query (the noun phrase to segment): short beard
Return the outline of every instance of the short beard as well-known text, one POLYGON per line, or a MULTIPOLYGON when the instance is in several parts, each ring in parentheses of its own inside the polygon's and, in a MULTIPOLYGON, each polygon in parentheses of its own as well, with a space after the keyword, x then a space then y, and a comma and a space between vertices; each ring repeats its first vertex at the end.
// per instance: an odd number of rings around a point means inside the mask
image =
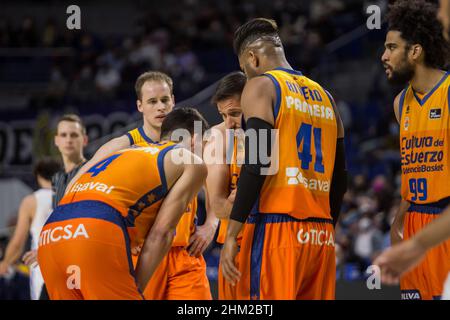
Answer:
POLYGON ((391 78, 388 79, 391 84, 396 85, 404 85, 410 81, 413 78, 414 74, 414 70, 413 66, 406 63, 404 67, 396 71, 392 70, 392 74, 391 78))

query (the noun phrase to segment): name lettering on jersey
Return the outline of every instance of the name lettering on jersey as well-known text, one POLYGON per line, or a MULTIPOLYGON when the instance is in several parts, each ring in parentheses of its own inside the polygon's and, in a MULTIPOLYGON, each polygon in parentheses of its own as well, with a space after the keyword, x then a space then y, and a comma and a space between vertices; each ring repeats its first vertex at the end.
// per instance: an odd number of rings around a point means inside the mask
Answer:
POLYGON ((307 189, 317 191, 330 192, 330 181, 325 181, 317 179, 309 179, 305 178, 299 168, 295 167, 287 167, 286 170, 286 175, 288 179, 288 185, 303 185, 307 189))
POLYGON ((140 150, 141 151, 152 154, 153 155, 157 154, 160 150, 160 149, 153 147, 147 147, 140 150))
POLYGON ((322 118, 329 120, 334 120, 334 115, 332 107, 327 107, 323 105, 315 104, 312 105, 305 101, 303 101, 298 98, 290 96, 285 96, 286 105, 287 109, 292 109, 292 108, 296 111, 303 112, 301 113, 306 113, 312 116, 322 118))
POLYGON ((136 144, 132 146, 131 146, 129 150, 141 152, 149 153, 153 155, 158 153, 161 150, 155 147, 143 147, 142 144, 136 144))
POLYGON ((302 229, 301 228, 297 234, 297 240, 298 240, 300 244, 309 244, 319 246, 335 246, 334 237, 333 233, 328 231, 329 230, 322 230, 312 229, 308 231, 309 230, 306 231, 302 229))
POLYGON ((319 91, 315 89, 316 90, 311 90, 309 87, 305 86, 300 86, 296 83, 292 82, 286 80, 285 82, 289 91, 290 91, 297 94, 301 94, 304 98, 306 100, 310 100, 317 101, 321 102, 323 99, 319 91))
POLYGON ((112 193, 110 192, 116 187, 114 186, 109 186, 105 184, 97 182, 88 182, 90 183, 81 184, 79 183, 74 185, 74 186, 71 190, 71 192, 81 192, 89 190, 90 191, 94 190, 108 194, 112 193))
POLYGON ((444 164, 440 164, 444 160, 445 152, 445 145, 444 140, 431 136, 424 136, 422 137, 413 136, 409 137, 402 137, 401 142, 401 161, 403 174, 426 172, 444 171, 444 164))
POLYGON ((71 223, 63 227, 59 226, 54 228, 43 230, 40 235, 39 240, 39 246, 47 245, 48 244, 58 242, 64 240, 75 239, 79 237, 83 237, 89 240, 89 236, 84 225, 85 224, 78 224, 75 228, 71 223))
POLYGON ((434 119, 440 119, 442 114, 442 112, 440 108, 436 108, 438 109, 431 109, 429 113, 429 118, 433 120, 434 119))

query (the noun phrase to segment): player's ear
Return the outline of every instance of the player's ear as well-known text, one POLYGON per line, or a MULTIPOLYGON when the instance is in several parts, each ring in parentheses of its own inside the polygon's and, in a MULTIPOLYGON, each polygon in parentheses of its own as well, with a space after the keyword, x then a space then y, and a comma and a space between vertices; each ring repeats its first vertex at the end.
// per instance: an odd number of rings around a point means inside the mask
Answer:
POLYGON ((88 135, 84 134, 83 137, 83 147, 86 147, 88 143, 89 140, 88 135))
POLYGON ((423 50, 422 46, 418 44, 413 44, 410 50, 411 55, 413 60, 416 60, 420 58, 423 52, 423 50))
POLYGON ((194 152, 197 138, 197 134, 195 133, 194 133, 191 138, 190 148, 191 152, 194 152))
POLYGON ((58 139, 59 141, 58 137, 57 132, 54 137, 54 144, 57 148, 58 146, 58 139))
POLYGON ((249 60, 252 66, 256 68, 259 66, 259 60, 257 56, 253 50, 249 50, 248 55, 249 53, 249 60))
POLYGON ((136 99, 136 105, 139 112, 143 113, 142 102, 139 98, 137 101, 136 99))
POLYGON ((191 151, 195 154, 197 150, 200 151, 203 149, 203 136, 202 134, 194 133, 191 140, 191 151))

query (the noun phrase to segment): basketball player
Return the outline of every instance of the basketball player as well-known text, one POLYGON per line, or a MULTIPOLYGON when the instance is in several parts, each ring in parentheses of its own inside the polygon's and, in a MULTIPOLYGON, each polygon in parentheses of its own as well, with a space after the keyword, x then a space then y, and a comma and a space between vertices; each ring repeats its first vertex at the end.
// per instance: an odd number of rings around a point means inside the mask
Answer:
POLYGON ((237 280, 237 299, 335 299, 335 261, 333 216, 340 212, 335 203, 330 205, 330 191, 338 194, 341 201, 346 187, 343 142, 344 130, 332 97, 321 86, 290 66, 286 59, 276 23, 272 20, 257 18, 242 25, 235 33, 234 46, 241 67, 249 79, 244 88, 241 99, 241 105, 246 122, 247 130, 253 129, 260 134, 258 140, 250 142, 246 137, 245 162, 240 173, 235 201, 232 209, 226 238, 221 257, 222 270, 225 278, 235 284, 237 280), (278 155, 278 172, 266 177, 263 171, 269 166, 261 156, 277 150, 276 143, 280 153, 272 155, 272 163, 278 155), (246 220, 241 246, 238 271, 234 261, 237 251, 237 236, 246 220), (273 129, 277 130, 279 141, 272 144, 262 137, 270 137, 273 129), (257 159, 256 163, 250 163, 252 158, 257 159), (261 147, 266 145, 267 152, 261 147))
MULTIPOLYGON (((148 299, 211 299, 209 283, 206 274, 206 264, 202 254, 214 237, 217 226, 217 220, 214 215, 208 214, 205 223, 200 226, 196 226, 197 197, 195 197, 189 205, 178 226, 173 244, 173 249, 163 261, 160 267, 155 273, 153 278, 144 292, 144 296, 148 299), (166 266, 174 266, 170 271, 166 266)), ((141 74, 136 81, 135 88, 137 98, 136 103, 138 111, 143 114, 143 126, 132 130, 121 136, 110 141, 101 147, 80 171, 66 190, 70 189, 74 181, 90 167, 108 154, 138 144, 151 144, 159 141, 162 122, 168 114, 172 111, 175 104, 175 98, 173 94, 173 81, 166 73, 152 71, 141 74)), ((138 252, 133 255, 136 264, 138 252)))
POLYGON ((94 156, 82 167, 77 175, 72 180, 66 189, 66 191, 70 189, 74 181, 87 171, 93 165, 110 153, 122 150, 138 143, 145 142, 151 143, 158 142, 160 137, 161 125, 167 114, 171 112, 175 104, 175 99, 173 93, 173 82, 171 78, 164 73, 151 71, 141 74, 136 81, 135 88, 137 97, 136 104, 138 110, 143 116, 143 126, 129 131, 126 134, 111 140, 98 149, 94 156))
MULTIPOLYGON (((239 177, 240 167, 243 162, 244 146, 243 134, 240 134, 239 129, 241 128, 242 112, 240 105, 240 100, 243 88, 246 82, 246 76, 241 72, 234 72, 224 77, 219 83, 214 94, 211 102, 216 105, 219 112, 223 119, 223 122, 213 127, 211 131, 214 133, 211 139, 205 147, 205 152, 209 147, 222 148, 222 153, 217 155, 216 161, 207 162, 208 174, 206 181, 206 189, 208 194, 209 202, 212 211, 221 219, 217 242, 222 245, 225 239, 228 221, 236 192, 237 182, 239 177)), ((223 278, 221 268, 219 265, 218 276, 218 295, 220 300, 236 300, 235 288, 223 278)), ((238 255, 235 262, 238 266, 238 255)))
MULTIPOLYGON (((208 279, 206 273, 206 263, 202 254, 208 244, 212 241, 218 222, 213 213, 209 212, 205 224, 201 226, 196 225, 197 199, 196 195, 188 205, 176 228, 174 237, 171 248, 156 269, 143 292, 145 298, 151 300, 211 300, 212 298, 208 279), (211 231, 208 230, 211 223, 211 231), (205 241, 201 240, 204 236, 205 241)), ((193 109, 177 109, 169 114, 167 120, 163 121, 165 125, 175 128, 182 128, 187 119, 194 118, 190 113, 194 113, 196 119, 201 119, 203 130, 207 129, 208 125, 201 115, 193 109)), ((143 240, 134 248, 133 262, 136 264, 143 240)), ((147 145, 146 141, 137 145, 147 145)), ((201 139, 197 143, 203 143, 201 139)), ((192 144, 191 151, 194 147, 192 144)))
MULTIPOLYGON (((450 207, 446 207, 448 208, 442 213, 442 217, 430 223, 410 239, 402 242, 385 251, 373 263, 381 267, 382 282, 389 284, 394 284, 398 282, 400 276, 408 271, 422 261, 428 250, 443 242, 450 237, 450 207)), ((443 34, 447 41, 450 41, 450 0, 441 0, 438 14, 438 18, 444 26, 443 34)), ((447 278, 448 288, 444 288, 443 299, 450 299, 450 277, 447 278)))
MULTIPOLYGON (((449 74, 443 70, 449 56, 449 47, 443 37, 442 25, 436 19, 437 9, 434 5, 423 0, 407 1, 396 1, 390 8, 388 19, 389 23, 389 31, 386 37, 385 51, 382 57, 388 79, 395 83, 409 83, 394 100, 394 111, 400 126, 400 142, 402 166, 402 202, 401 207, 391 227, 392 244, 409 239, 440 216, 443 210, 450 202, 450 190, 446 182, 450 177, 448 156, 449 122, 449 93, 450 81, 449 74)), ((400 283, 403 299, 438 299, 442 293, 444 281, 450 269, 450 240, 429 250, 421 263, 402 277, 400 283)), ((436 244, 433 237, 423 242, 428 247, 436 244)), ((383 266, 383 257, 375 262, 383 266)), ((425 238, 421 235, 418 241, 425 238)))
POLYGON ((51 299, 142 299, 142 292, 155 269, 169 250, 173 241, 175 228, 190 201, 196 194, 206 178, 206 167, 200 159, 186 149, 200 139, 194 132, 194 121, 204 121, 196 110, 184 108, 177 110, 165 119, 161 131, 161 142, 140 147, 134 147, 110 154, 90 168, 78 179, 51 215, 41 233, 39 241, 38 257, 44 279, 51 299), (170 141, 174 129, 186 129, 192 138, 177 145, 177 141, 170 141), (137 275, 135 280, 133 265, 131 259, 131 247, 141 246, 142 248, 136 271, 137 275), (180 157, 189 161, 179 161, 180 157), (185 119, 182 124, 178 119, 185 119))
MULTIPOLYGON (((34 169, 34 175, 40 188, 32 194, 27 196, 23 199, 19 209, 17 224, 13 235, 6 249, 5 255, 3 259, 0 263, 0 275, 6 274, 9 268, 20 258, 30 233, 31 237, 31 250, 37 250, 39 236, 42 227, 52 211, 52 198, 51 177, 60 169, 60 165, 56 160, 50 159, 43 159, 38 162, 34 169)), ((30 268, 30 296, 32 300, 38 300, 43 286, 43 281, 39 266, 33 265, 30 268)))

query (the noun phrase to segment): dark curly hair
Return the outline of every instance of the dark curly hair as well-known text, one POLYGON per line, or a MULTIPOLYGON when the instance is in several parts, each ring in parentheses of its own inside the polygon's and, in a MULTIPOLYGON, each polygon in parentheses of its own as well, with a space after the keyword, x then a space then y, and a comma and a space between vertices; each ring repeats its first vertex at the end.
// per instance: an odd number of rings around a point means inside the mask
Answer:
POLYGON ((277 48, 282 46, 280 38, 278 32, 278 27, 275 21, 271 19, 261 18, 256 18, 249 21, 242 25, 235 31, 233 45, 235 53, 239 56, 248 45, 258 39, 263 38, 268 41, 272 42, 277 48))
POLYGON ((401 37, 406 41, 408 45, 420 44, 425 52, 425 63, 428 67, 441 69, 446 66, 449 53, 449 46, 443 36, 443 28, 441 24, 437 19, 437 6, 433 3, 428 2, 424 0, 398 0, 389 6, 389 11, 387 16, 388 26, 388 30, 397 31, 401 32, 401 37))

